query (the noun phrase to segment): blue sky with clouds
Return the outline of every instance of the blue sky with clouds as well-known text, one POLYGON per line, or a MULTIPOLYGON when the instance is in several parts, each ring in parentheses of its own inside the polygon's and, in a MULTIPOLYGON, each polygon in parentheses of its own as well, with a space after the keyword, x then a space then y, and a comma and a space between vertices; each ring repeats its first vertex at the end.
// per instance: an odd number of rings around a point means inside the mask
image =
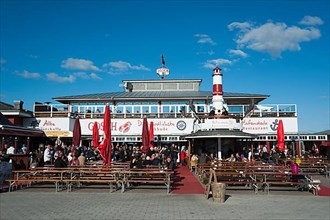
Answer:
POLYGON ((329 0, 253 1, 205 1, 201 0, 187 1, 125 1, 86 1, 35 1, 27 0, 23 1, 1 0, 0 26, 1 100, 10 104, 15 100, 24 100, 26 108, 32 109, 34 101, 47 102, 58 96, 97 93, 123 90, 119 85, 123 79, 158 79, 155 71, 161 64, 160 58, 163 53, 167 64, 171 71, 169 79, 202 79, 202 90, 212 91, 212 68, 218 64, 223 70, 223 91, 269 94, 270 98, 264 104, 297 104, 298 108, 300 132, 314 132, 329 129, 329 0))

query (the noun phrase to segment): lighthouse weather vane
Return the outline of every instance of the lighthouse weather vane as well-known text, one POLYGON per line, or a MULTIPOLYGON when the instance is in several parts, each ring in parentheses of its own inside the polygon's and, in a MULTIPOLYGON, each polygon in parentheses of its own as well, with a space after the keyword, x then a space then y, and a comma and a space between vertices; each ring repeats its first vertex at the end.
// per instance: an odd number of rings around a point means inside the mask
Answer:
POLYGON ((169 70, 170 69, 166 68, 165 63, 165 59, 163 55, 161 57, 162 66, 156 70, 156 72, 161 78, 162 79, 166 78, 164 77, 168 75, 169 75, 169 70))

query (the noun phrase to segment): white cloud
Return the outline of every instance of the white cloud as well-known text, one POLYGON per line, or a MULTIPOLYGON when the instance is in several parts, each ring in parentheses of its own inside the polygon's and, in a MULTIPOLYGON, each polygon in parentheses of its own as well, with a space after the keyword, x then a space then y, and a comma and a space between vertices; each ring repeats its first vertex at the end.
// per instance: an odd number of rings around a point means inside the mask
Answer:
POLYGON ((208 51, 206 51, 196 52, 197 55, 201 55, 206 54, 210 55, 210 56, 215 54, 216 53, 212 50, 208 51))
POLYGON ((32 73, 28 71, 24 70, 23 72, 18 72, 18 75, 22 76, 23 78, 36 79, 41 78, 41 74, 36 72, 34 73, 32 73))
POLYGON ((207 60, 204 64, 203 66, 206 68, 210 68, 212 69, 216 67, 217 66, 227 65, 231 65, 232 63, 232 61, 231 60, 219 58, 220 59, 207 60))
POLYGON ((46 75, 47 79, 53 81, 60 83, 68 83, 66 82, 73 83, 76 79, 76 77, 72 75, 67 76, 69 77, 64 77, 57 75, 59 74, 53 73, 49 73, 47 74, 46 75))
POLYGON ((92 61, 83 59, 69 58, 67 59, 62 61, 61 67, 67 69, 79 70, 88 71, 100 71, 99 68, 94 65, 92 61))
POLYGON ((38 59, 39 57, 39 56, 31 54, 29 54, 26 56, 32 59, 38 59))
POLYGON ((0 61, 0 63, 1 65, 6 63, 7 61, 3 58, 1 56, 0 61))
POLYGON ((98 80, 102 80, 102 78, 98 76, 98 75, 94 73, 88 74, 85 72, 75 72, 77 73, 73 73, 74 78, 75 77, 78 77, 84 79, 89 79, 98 80))
POLYGON ((229 49, 229 54, 232 56, 239 56, 244 58, 248 57, 248 54, 244 52, 243 51, 238 49, 239 50, 235 50, 231 49, 230 51, 229 49))
POLYGON ((230 31, 231 31, 237 28, 238 29, 240 29, 242 31, 248 30, 251 26, 251 24, 247 22, 234 22, 232 23, 227 26, 230 31))
POLYGON ((320 18, 316 16, 304 16, 304 17, 299 23, 299 24, 312 26, 317 25, 321 25, 323 24, 323 20, 320 18))
MULTIPOLYGON (((310 41, 314 39, 318 39, 321 35, 319 29, 311 27, 306 28, 302 28, 295 26, 288 27, 285 23, 278 23, 268 22, 258 27, 254 27, 250 25, 249 29, 247 24, 243 27, 235 26, 240 29, 240 31, 236 40, 236 42, 240 48, 248 48, 253 50, 270 54, 273 58, 280 57, 282 52, 289 50, 290 51, 297 51, 301 50, 300 43, 310 41)), ((233 23, 227 27, 232 30, 230 27, 233 23)))
POLYGON ((95 80, 102 80, 102 78, 96 74, 95 73, 91 73, 90 75, 90 79, 91 78, 95 80))
POLYGON ((107 69, 109 68, 108 72, 120 72, 132 70, 136 70, 141 71, 141 70, 146 71, 150 71, 150 69, 141 64, 139 66, 135 66, 127 62, 123 61, 116 61, 114 62, 110 62, 106 64, 103 65, 103 67, 107 69))
POLYGON ((72 74, 74 75, 72 76, 81 78, 86 79, 90 79, 89 75, 87 73, 83 72, 76 72, 72 74))
POLYGON ((198 37, 198 39, 197 43, 204 44, 216 45, 216 43, 208 36, 210 35, 202 34, 196 34, 194 35, 197 39, 198 37))
POLYGON ((0 69, 1 71, 5 71, 6 70, 4 66, 5 66, 5 64, 7 61, 3 58, 1 56, 0 61, 0 69))

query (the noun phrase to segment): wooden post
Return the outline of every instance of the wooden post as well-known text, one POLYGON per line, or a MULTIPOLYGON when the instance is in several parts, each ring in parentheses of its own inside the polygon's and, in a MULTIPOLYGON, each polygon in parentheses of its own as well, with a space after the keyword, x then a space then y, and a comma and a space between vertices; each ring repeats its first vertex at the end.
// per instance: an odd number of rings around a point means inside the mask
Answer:
POLYGON ((30 137, 27 137, 27 153, 31 152, 29 151, 30 149, 30 137))
POLYGON ((14 147, 17 151, 18 140, 16 136, 14 139, 14 147))
POLYGON ((191 157, 190 158, 191 154, 191 140, 188 140, 188 154, 187 159, 188 157, 187 161, 189 169, 191 170, 191 165, 190 161, 191 157))

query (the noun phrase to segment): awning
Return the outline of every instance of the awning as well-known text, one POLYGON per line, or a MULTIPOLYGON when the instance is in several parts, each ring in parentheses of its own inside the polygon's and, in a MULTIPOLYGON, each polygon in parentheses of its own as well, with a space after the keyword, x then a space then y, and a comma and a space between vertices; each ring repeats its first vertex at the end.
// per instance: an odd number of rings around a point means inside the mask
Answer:
POLYGON ((22 136, 38 137, 42 137, 44 136, 44 132, 41 130, 32 128, 28 128, 11 125, 0 125, 0 135, 5 135, 22 136))
POLYGON ((198 131, 194 133, 189 134, 191 135, 183 136, 187 139, 191 139, 211 138, 240 138, 253 139, 257 136, 255 135, 243 132, 239 130, 227 130, 221 129, 219 130, 210 130, 198 131))
POLYGON ((319 145, 325 147, 330 147, 330 141, 324 141, 319 145))

